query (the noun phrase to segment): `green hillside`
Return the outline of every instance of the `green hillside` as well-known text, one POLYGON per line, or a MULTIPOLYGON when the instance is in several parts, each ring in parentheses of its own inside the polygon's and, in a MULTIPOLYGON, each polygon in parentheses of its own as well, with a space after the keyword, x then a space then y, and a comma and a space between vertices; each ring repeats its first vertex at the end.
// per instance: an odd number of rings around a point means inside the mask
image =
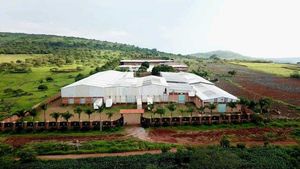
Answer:
POLYGON ((57 55, 64 54, 75 57, 81 54, 86 56, 84 57, 90 57, 97 56, 99 51, 118 51, 122 53, 122 56, 127 57, 147 58, 150 57, 164 57, 177 56, 172 54, 157 51, 156 49, 152 49, 142 48, 131 45, 95 40, 81 38, 49 35, 26 34, 20 33, 0 33, 0 54, 55 54, 57 55))

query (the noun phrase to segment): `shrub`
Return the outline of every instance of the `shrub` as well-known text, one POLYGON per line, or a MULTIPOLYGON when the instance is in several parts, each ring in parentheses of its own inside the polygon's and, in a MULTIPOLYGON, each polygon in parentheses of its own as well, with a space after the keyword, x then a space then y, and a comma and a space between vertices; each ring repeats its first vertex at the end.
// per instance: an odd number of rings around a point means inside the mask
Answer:
POLYGON ((238 146, 236 147, 242 149, 246 148, 246 147, 245 143, 239 143, 235 146, 238 146))
POLYGON ((75 81, 78 81, 86 77, 81 73, 80 73, 75 77, 75 81))
POLYGON ((171 147, 169 146, 165 146, 167 145, 161 147, 161 149, 162 153, 166 153, 170 151, 171 147))
POLYGON ((12 152, 12 147, 6 144, 0 143, 0 156, 3 156, 12 152))
POLYGON ((230 71, 228 71, 228 74, 232 76, 236 75, 236 71, 234 70, 230 71))
POLYGON ((291 79, 292 78, 300 79, 300 73, 296 71, 291 74, 290 75, 291 79))
POLYGON ((255 124, 259 124, 259 125, 263 124, 264 120, 262 116, 263 115, 257 114, 253 114, 252 119, 252 120, 255 124))
POLYGON ((48 82, 52 82, 54 79, 51 77, 47 77, 46 80, 48 82))
POLYGON ((43 91, 47 90, 49 88, 47 86, 42 84, 43 85, 39 85, 38 88, 38 90, 43 91))
POLYGON ((224 135, 220 141, 220 146, 224 148, 226 148, 230 147, 230 143, 229 139, 225 136, 224 135))
POLYGON ((37 154, 33 149, 29 148, 24 148, 20 150, 19 150, 17 154, 20 159, 21 162, 24 163, 31 162, 36 160, 36 156, 37 154))

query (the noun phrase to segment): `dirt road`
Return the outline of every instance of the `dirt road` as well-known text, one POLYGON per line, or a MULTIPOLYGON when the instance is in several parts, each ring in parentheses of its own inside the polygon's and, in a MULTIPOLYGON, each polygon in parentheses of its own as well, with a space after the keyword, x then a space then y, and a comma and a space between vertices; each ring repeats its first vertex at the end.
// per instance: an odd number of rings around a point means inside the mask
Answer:
MULTIPOLYGON (((123 156, 141 155, 148 154, 158 154, 162 153, 161 150, 148 150, 146 151, 133 151, 129 152, 111 153, 105 153, 87 154, 77 154, 59 155, 41 155, 37 156, 38 159, 45 160, 52 160, 69 159, 75 159, 88 158, 105 157, 123 156)), ((169 151, 174 153, 178 150, 174 149, 172 149, 169 151)))

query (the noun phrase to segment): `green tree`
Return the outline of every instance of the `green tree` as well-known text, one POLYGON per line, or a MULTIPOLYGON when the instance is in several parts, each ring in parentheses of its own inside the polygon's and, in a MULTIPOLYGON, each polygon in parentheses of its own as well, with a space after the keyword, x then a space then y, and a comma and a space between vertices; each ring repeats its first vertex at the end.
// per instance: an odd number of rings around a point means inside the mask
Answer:
POLYGON ((154 75, 159 76, 160 74, 160 72, 175 72, 175 70, 172 66, 166 65, 156 65, 158 66, 154 66, 152 70, 152 75, 154 75))
POLYGON ((155 112, 157 113, 155 114, 159 114, 161 118, 163 118, 161 117, 165 114, 166 110, 162 107, 157 107, 155 112))
POLYGON ((147 62, 144 62, 140 65, 147 68, 149 68, 150 65, 149 62, 145 61, 147 62))
POLYGON ((74 115, 72 114, 68 111, 65 112, 61 114, 62 118, 66 120, 68 123, 69 119, 74 115))
POLYGON ((167 107, 171 114, 171 118, 172 117, 173 113, 176 109, 177 106, 176 105, 174 102, 172 102, 168 104, 167 107))
POLYGON ((61 115, 59 112, 54 112, 49 115, 56 120, 55 121, 56 123, 61 115))
POLYGON ((93 110, 89 108, 87 108, 87 110, 86 108, 84 112, 86 112, 84 113, 88 115, 89 120, 90 122, 90 117, 92 113, 93 115, 93 110))
POLYGON ((80 106, 78 106, 74 109, 74 113, 78 114, 79 122, 81 119, 81 114, 83 110, 82 109, 80 106))
POLYGON ((188 114, 189 112, 191 117, 192 117, 194 110, 194 108, 192 107, 188 107, 187 110, 188 114))
POLYGON ((32 118, 32 122, 34 119, 34 118, 37 114, 37 113, 36 109, 32 109, 28 111, 29 114, 32 118))
POLYGON ((226 104, 231 108, 232 113, 233 111, 233 109, 237 107, 236 102, 230 102, 226 104))
POLYGON ((200 106, 198 109, 199 113, 204 114, 205 108, 207 107, 203 106, 200 106))
POLYGON ((213 103, 211 103, 208 105, 208 109, 210 109, 211 116, 213 113, 212 111, 216 108, 216 105, 213 103))
POLYGON ((24 109, 22 109, 17 111, 13 114, 16 115, 18 118, 19 116, 19 118, 22 122, 24 117, 25 117, 26 113, 24 109))
POLYGON ((267 112, 268 114, 269 110, 269 109, 272 103, 272 100, 269 98, 261 98, 258 100, 258 104, 260 108, 260 113, 263 113, 263 111, 267 112))
POLYGON ((44 122, 46 122, 46 111, 48 107, 48 105, 46 104, 42 104, 41 107, 42 111, 43 109, 44 117, 44 122))
POLYGON ((111 121, 111 119, 114 113, 112 112, 106 112, 106 114, 109 120, 111 121))
POLYGON ((186 111, 183 109, 179 109, 179 113, 180 112, 182 117, 183 117, 183 113, 186 111))
POLYGON ((272 100, 269 98, 263 98, 259 99, 258 103, 260 107, 260 113, 264 113, 263 112, 267 113, 268 119, 269 117, 269 109, 272 103, 272 100))
POLYGON ((223 136, 220 141, 220 146, 224 148, 229 148, 230 146, 230 142, 228 138, 229 137, 223 136))

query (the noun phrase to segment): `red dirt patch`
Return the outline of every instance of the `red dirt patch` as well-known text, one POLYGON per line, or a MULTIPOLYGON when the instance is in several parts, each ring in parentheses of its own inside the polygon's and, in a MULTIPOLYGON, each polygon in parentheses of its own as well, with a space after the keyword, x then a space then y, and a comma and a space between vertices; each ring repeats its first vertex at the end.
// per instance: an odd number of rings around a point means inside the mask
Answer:
POLYGON ((290 144, 297 144, 296 141, 288 137, 288 136, 292 129, 288 128, 250 128, 248 129, 230 129, 222 130, 200 131, 192 131, 194 132, 187 131, 183 132, 183 131, 177 132, 173 130, 161 129, 154 129, 149 132, 149 136, 152 141, 159 142, 175 143, 179 144, 190 145, 201 145, 214 144, 218 144, 223 135, 228 135, 233 143, 243 142, 247 144, 251 144, 255 143, 262 144, 266 141, 273 143, 279 143, 285 144, 286 141, 290 144))

